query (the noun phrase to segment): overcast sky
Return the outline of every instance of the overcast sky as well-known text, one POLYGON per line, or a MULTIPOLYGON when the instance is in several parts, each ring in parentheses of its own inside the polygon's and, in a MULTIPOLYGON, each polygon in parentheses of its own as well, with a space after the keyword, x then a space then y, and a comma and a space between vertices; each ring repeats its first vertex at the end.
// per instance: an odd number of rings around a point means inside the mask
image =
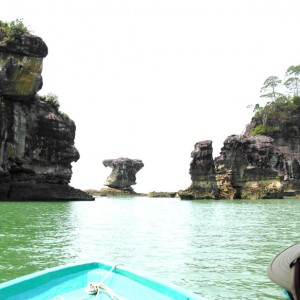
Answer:
POLYGON ((190 155, 196 142, 209 139, 213 141, 214 156, 218 156, 226 136, 233 134, 242 134, 253 113, 246 105, 265 102, 258 97, 264 80, 271 75, 283 78, 288 66, 300 64, 299 18, 300 0, 109 0, 53 0, 49 1, 27 0, 12 0, 1 3, 0 20, 9 21, 22 18, 25 25, 35 34, 43 38, 50 51, 44 62, 43 74, 44 85, 39 94, 55 93, 59 98, 62 111, 68 114, 75 122, 77 127, 75 144, 81 155, 80 161, 73 164, 72 186, 83 189, 91 188, 100 189, 112 169, 103 167, 102 160, 123 157, 142 160, 145 166, 137 175, 137 185, 133 188, 138 192, 161 191, 176 191, 187 188, 191 182, 189 173, 190 155))

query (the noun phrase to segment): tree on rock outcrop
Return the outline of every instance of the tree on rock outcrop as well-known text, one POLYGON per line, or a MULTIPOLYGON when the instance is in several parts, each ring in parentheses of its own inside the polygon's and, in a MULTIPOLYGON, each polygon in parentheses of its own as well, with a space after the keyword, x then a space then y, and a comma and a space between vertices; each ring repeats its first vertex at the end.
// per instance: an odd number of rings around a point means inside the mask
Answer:
POLYGON ((280 93, 275 90, 278 86, 279 87, 282 81, 276 76, 271 76, 267 78, 264 83, 264 86, 262 87, 260 92, 263 93, 260 97, 265 98, 271 99, 273 101, 282 96, 284 95, 280 93))
POLYGON ((287 70, 285 76, 286 74, 287 79, 284 83, 284 84, 289 91, 290 92, 295 96, 299 96, 300 82, 300 65, 296 65, 298 66, 290 66, 287 70))

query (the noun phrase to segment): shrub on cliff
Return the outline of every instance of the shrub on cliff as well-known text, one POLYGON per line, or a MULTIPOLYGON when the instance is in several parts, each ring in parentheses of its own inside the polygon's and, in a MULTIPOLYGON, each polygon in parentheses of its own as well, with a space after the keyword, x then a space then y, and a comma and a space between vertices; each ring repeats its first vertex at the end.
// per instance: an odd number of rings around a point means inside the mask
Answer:
POLYGON ((4 42, 20 40, 23 35, 26 34, 30 33, 30 32, 24 24, 22 20, 23 19, 17 19, 14 21, 8 22, 4 22, 0 20, 0 41, 4 41, 4 42))
POLYGON ((58 96, 52 93, 48 93, 46 96, 45 101, 46 101, 52 104, 52 106, 58 109, 60 106, 60 104, 58 100, 58 96))
POLYGON ((250 132, 251 135, 267 135, 273 137, 283 136, 287 138, 287 137, 291 136, 298 135, 300 131, 300 124, 294 120, 292 120, 292 116, 298 116, 300 111, 300 96, 289 97, 291 96, 284 96, 279 98, 272 102, 268 102, 264 107, 260 107, 256 111, 254 116, 252 120, 256 125, 250 132))
POLYGON ((275 134, 280 133, 280 129, 278 125, 276 126, 266 126, 262 124, 258 124, 251 132, 251 134, 255 136, 256 135, 266 135, 271 136, 275 134))

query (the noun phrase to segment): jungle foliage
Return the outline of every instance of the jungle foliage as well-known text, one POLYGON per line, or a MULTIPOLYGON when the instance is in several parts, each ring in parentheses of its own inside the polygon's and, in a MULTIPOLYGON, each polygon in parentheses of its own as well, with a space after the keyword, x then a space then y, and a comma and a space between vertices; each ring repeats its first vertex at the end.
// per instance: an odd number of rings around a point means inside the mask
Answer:
POLYGON ((300 65, 289 67, 286 72, 284 81, 275 76, 271 76, 266 79, 261 90, 261 97, 269 100, 263 108, 258 104, 255 105, 253 110, 254 114, 252 121, 256 126, 251 130, 250 134, 255 135, 267 135, 273 137, 282 137, 287 138, 291 136, 298 136, 300 132, 300 95, 299 97, 300 89, 300 65))
POLYGON ((0 20, 0 41, 8 42, 9 41, 15 41, 20 40, 23 35, 31 33, 28 29, 24 24, 22 19, 17 19, 14 21, 8 22, 4 22, 0 20))

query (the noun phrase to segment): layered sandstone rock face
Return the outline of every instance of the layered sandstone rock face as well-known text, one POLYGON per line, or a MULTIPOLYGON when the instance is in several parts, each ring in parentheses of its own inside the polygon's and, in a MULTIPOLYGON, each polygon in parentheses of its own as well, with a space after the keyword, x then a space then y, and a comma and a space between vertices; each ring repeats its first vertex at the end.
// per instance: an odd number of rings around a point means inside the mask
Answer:
POLYGON ((0 91, 2 96, 8 98, 15 100, 27 100, 38 92, 41 88, 43 83, 41 73, 42 71, 43 59, 48 53, 47 47, 43 40, 39 37, 28 34, 26 34, 16 41, 0 42, 0 91))
MULTIPOLYGON (((300 112, 300 103, 298 103, 298 109, 291 110, 287 112, 285 117, 277 118, 271 118, 271 116, 268 117, 266 123, 267 126, 277 126, 279 129, 275 132, 270 132, 268 135, 273 138, 275 146, 279 148, 284 155, 285 167, 284 177, 282 182, 284 187, 284 193, 287 195, 300 195, 300 120, 299 116, 300 112)), ((259 125, 264 124, 262 118, 253 118, 251 122, 247 127, 246 133, 250 133, 252 129, 259 125)), ((279 108, 275 107, 272 111, 274 114, 280 112, 279 108)))
POLYGON ((108 159, 103 161, 104 166, 112 168, 112 172, 108 177, 104 185, 108 187, 101 190, 101 195, 120 195, 135 194, 135 192, 131 186, 136 184, 136 173, 143 168, 144 164, 141 160, 125 158, 119 158, 117 159, 108 159))
POLYGON ((285 164, 283 154, 275 145, 272 138, 265 136, 259 136, 233 135, 228 137, 225 141, 219 157, 213 160, 212 155, 212 141, 203 141, 196 144, 195 149, 192 153, 193 160, 190 165, 190 171, 192 182, 191 186, 186 190, 177 192, 182 199, 258 199, 279 198, 283 198, 283 187, 281 181, 285 173, 285 164))
POLYGON ((194 150, 191 154, 192 158, 190 165, 190 173, 192 181, 191 185, 188 189, 177 192, 181 199, 219 199, 219 193, 215 175, 215 168, 213 159, 213 155, 212 141, 208 140, 209 141, 202 141, 194 145, 194 150))
POLYGON ((225 141, 219 157, 215 158, 215 166, 216 178, 220 193, 220 198, 225 199, 258 199, 283 198, 283 187, 281 181, 284 175, 285 169, 283 153, 275 146, 272 138, 264 136, 231 135, 225 141))
POLYGON ((47 47, 41 38, 28 34, 18 41, 12 42, 0 42, 0 200, 92 200, 93 198, 81 191, 68 186, 72 175, 71 163, 79 159, 79 154, 74 144, 76 126, 65 114, 60 113, 54 105, 41 99, 36 93, 42 86, 42 75, 41 77, 43 59, 48 53, 47 47))

